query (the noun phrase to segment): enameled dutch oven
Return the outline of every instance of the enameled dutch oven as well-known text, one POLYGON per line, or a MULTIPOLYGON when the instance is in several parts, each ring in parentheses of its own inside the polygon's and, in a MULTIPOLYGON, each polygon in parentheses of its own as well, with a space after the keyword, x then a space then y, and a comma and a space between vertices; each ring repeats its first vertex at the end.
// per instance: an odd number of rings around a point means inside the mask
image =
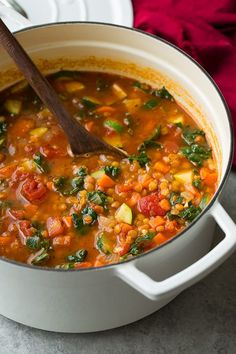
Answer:
MULTIPOLYGON (((126 262, 97 268, 74 270, 57 270, 31 266, 0 258, 0 313, 5 316, 18 322, 41 329, 62 332, 89 332, 109 329, 130 323, 156 311, 174 298, 183 290, 195 283, 213 270, 227 258, 236 249, 236 226, 218 201, 230 170, 233 150, 232 129, 229 111, 221 94, 213 81, 201 67, 183 52, 167 42, 138 31, 118 26, 90 23, 64 23, 27 28, 16 33, 16 37, 45 73, 64 68, 107 71, 135 77, 153 84, 164 84, 184 108, 198 120, 198 124, 208 132, 218 164, 220 177, 218 190, 210 203, 198 218, 182 232, 164 245, 126 262), (216 222, 226 235, 212 250, 211 247, 216 222)), ((1 48, 0 53, 0 87, 3 88, 20 78, 7 54, 1 48)))

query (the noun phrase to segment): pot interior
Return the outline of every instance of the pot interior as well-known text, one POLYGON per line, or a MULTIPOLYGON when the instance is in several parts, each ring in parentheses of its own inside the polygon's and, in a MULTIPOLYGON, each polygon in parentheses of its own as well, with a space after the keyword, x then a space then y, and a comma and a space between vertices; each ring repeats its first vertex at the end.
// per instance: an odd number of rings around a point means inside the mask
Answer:
MULTIPOLYGON (((225 104, 217 88, 203 70, 179 50, 163 41, 137 31, 117 26, 91 23, 65 23, 35 27, 16 33, 16 37, 44 73, 48 73, 62 69, 69 69, 103 71, 134 77, 138 80, 146 82, 157 88, 165 86, 175 98, 194 119, 201 128, 206 131, 218 165, 220 183, 226 172, 231 156, 232 142, 230 122, 225 104)), ((4 88, 20 79, 21 75, 13 65, 6 53, 1 48, 0 53, 0 70, 2 74, 0 78, 0 87, 4 88)))

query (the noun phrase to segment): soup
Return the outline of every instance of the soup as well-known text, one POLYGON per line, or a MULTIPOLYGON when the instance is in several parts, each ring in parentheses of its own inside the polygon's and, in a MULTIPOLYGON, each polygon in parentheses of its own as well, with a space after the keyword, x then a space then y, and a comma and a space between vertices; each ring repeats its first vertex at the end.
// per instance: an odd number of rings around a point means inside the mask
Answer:
POLYGON ((70 71, 60 71, 47 77, 72 117, 84 125, 87 130, 97 135, 110 144, 128 151, 129 159, 107 154, 97 154, 86 157, 72 157, 69 152, 67 138, 55 119, 29 86, 23 81, 9 88, 1 93, 0 134, 0 192, 1 214, 0 256, 37 266, 42 266, 71 269, 101 266, 127 260, 165 243, 181 231, 198 216, 209 202, 215 192, 218 179, 216 165, 206 134, 197 126, 195 122, 177 103, 165 87, 156 89, 144 83, 125 77, 107 73, 70 71))

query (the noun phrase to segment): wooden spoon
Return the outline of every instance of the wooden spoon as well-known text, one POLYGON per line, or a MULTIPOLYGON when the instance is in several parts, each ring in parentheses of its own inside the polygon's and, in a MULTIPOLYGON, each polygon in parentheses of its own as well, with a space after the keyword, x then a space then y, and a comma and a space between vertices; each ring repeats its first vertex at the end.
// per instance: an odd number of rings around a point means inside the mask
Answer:
POLYGON ((47 80, 40 72, 31 59, 0 18, 0 42, 5 49, 12 58, 28 82, 35 91, 42 101, 55 116, 67 136, 70 144, 71 150, 74 155, 79 155, 87 153, 94 153, 107 152, 120 155, 122 157, 127 157, 128 155, 126 152, 118 148, 112 146, 90 133, 76 120, 68 113, 54 90, 47 80))

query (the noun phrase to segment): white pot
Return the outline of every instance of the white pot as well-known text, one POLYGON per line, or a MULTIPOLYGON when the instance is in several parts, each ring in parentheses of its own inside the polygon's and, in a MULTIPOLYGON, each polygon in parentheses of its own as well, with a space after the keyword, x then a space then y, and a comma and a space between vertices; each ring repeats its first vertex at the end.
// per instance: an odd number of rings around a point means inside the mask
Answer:
MULTIPOLYGON (((87 332, 105 330, 133 322, 157 310, 169 302, 182 291, 205 276, 225 260, 236 249, 236 226, 219 203, 218 199, 230 170, 232 155, 232 128, 228 109, 220 92, 212 80, 201 67, 185 54, 167 42, 134 30, 116 26, 90 23, 66 23, 30 28, 15 34, 17 38, 32 57, 48 72, 52 69, 51 61, 58 68, 66 66, 72 68, 79 67, 83 69, 94 67, 98 70, 107 70, 136 76, 141 79, 147 78, 150 83, 158 80, 167 86, 182 105, 198 117, 200 125, 207 129, 217 155, 220 173, 219 188, 214 198, 203 212, 187 229, 165 245, 124 263, 97 268, 66 271, 33 267, 2 259, 0 261, 0 313, 9 318, 27 325, 46 330, 65 332, 87 332), (225 233, 224 239, 210 251, 214 232, 215 220, 225 233), (163 72, 165 78, 159 75, 157 71, 163 72), (189 94, 182 91, 183 86, 189 94), (172 78, 174 83, 165 77, 172 78), (181 93, 184 98, 180 100, 181 93)), ((0 83, 1 87, 17 79, 16 74, 11 70, 1 76, 0 83)), ((13 65, 1 48, 0 55, 0 68, 1 72, 13 65)))

